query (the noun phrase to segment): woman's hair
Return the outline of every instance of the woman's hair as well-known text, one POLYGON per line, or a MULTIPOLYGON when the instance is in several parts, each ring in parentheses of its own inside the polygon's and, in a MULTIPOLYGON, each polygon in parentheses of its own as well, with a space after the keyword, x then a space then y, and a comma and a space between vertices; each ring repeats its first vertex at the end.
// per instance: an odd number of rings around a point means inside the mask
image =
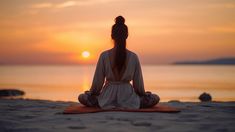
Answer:
POLYGON ((114 68, 117 68, 118 72, 120 73, 125 63, 126 59, 126 40, 128 36, 128 28, 125 24, 125 20, 124 17, 120 16, 119 16, 115 18, 115 23, 112 27, 112 31, 111 36, 114 41, 114 44, 116 48, 115 55, 114 64, 114 68))

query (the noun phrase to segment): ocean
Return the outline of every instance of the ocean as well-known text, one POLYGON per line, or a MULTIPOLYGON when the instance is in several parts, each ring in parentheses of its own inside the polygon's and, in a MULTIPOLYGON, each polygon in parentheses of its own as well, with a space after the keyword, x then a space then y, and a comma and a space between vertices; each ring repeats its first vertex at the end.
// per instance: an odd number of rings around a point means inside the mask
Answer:
MULTIPOLYGON (((204 92, 210 93, 214 101, 235 101, 235 66, 219 65, 143 65, 142 69, 146 91, 150 91, 159 95, 162 101, 178 100, 183 101, 189 101, 198 102, 199 95, 204 92)), ((79 94, 90 88, 95 68, 95 65, 82 65, 76 66, 71 66, 0 66, 0 89, 13 88, 22 90, 26 92, 25 98, 50 100, 59 101, 76 101, 79 94)))

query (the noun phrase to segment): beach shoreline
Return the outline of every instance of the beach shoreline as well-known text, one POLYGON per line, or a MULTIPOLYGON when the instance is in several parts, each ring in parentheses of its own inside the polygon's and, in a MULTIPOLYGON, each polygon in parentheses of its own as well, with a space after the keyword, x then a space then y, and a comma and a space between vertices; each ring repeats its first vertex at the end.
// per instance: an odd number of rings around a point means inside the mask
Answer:
POLYGON ((161 132, 170 131, 211 131, 215 132, 222 131, 235 131, 234 121, 235 123, 235 102, 182 102, 176 101, 166 102, 162 102, 159 104, 176 107, 181 109, 181 113, 150 113, 128 112, 105 112, 82 114, 64 115, 62 110, 71 105, 77 104, 77 102, 52 101, 46 100, 23 99, 0 99, 0 111, 1 115, 0 122, 0 131, 18 131, 32 131, 36 132, 47 131, 108 131, 144 131, 163 131, 161 132))

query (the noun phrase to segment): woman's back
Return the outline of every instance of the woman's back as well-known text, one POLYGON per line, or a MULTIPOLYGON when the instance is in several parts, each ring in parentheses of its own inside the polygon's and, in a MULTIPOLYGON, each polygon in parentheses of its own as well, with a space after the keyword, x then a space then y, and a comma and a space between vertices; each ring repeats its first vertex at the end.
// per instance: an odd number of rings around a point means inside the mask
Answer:
POLYGON ((137 70, 141 70, 139 65, 139 61, 137 55, 134 53, 128 50, 126 52, 127 56, 126 60, 125 65, 119 74, 115 68, 113 68, 113 62, 114 64, 112 57, 112 48, 111 50, 107 50, 102 53, 101 56, 103 58, 104 64, 105 74, 107 82, 108 81, 123 81, 125 82, 133 80, 135 72, 137 72, 137 70))
POLYGON ((99 99, 99 105, 103 108, 111 108, 115 106, 119 106, 123 108, 139 108, 140 102, 138 96, 142 96, 145 92, 144 87, 142 74, 140 64, 138 58, 136 54, 128 50, 126 51, 127 55, 126 64, 124 71, 120 79, 121 80, 117 80, 117 75, 116 77, 112 68, 111 55, 110 57, 111 53, 112 50, 108 50, 103 52, 100 56, 97 66, 92 85, 91 90, 92 93, 99 94, 98 101, 99 99), (133 87, 130 83, 130 81, 133 81, 133 87), (121 100, 126 100, 124 101, 121 100))
POLYGON ((150 94, 151 98, 145 93, 142 73, 140 63, 138 58, 136 54, 126 49, 126 40, 128 37, 128 28, 125 24, 125 20, 122 16, 118 16, 115 20, 115 23, 112 27, 112 31, 111 36, 114 42, 114 48, 106 51, 102 52, 99 58, 96 68, 95 73, 90 91, 86 92, 86 93, 79 96, 79 101, 88 106, 98 106, 105 109, 112 108, 124 108, 137 109, 141 107, 150 106, 154 105, 158 102, 157 98, 150 94), (132 80, 132 84, 130 83, 132 80))

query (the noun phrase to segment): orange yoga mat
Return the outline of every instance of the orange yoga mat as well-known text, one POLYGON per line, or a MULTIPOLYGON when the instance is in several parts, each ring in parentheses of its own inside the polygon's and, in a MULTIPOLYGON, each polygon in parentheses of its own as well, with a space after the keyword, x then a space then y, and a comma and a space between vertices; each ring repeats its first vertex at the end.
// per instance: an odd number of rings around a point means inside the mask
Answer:
POLYGON ((170 113, 176 113, 180 112, 180 109, 168 106, 158 105, 155 106, 151 108, 135 109, 104 109, 92 107, 89 107, 83 106, 79 104, 77 105, 72 105, 68 107, 64 110, 63 114, 81 114, 88 113, 105 112, 117 111, 122 112, 153 112, 170 113))

